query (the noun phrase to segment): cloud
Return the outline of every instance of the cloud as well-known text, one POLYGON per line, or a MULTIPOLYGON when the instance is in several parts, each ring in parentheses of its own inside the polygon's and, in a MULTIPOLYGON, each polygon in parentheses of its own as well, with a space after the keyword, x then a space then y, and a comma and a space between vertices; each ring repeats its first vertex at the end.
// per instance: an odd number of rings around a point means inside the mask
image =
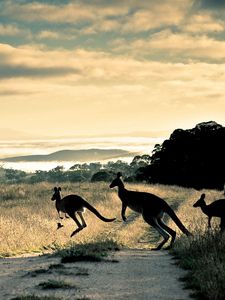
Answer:
MULTIPOLYGON (((196 80, 221 83, 225 81, 224 68, 224 64, 213 64, 190 62, 188 64, 167 62, 141 60, 127 55, 118 55, 106 53, 102 51, 88 51, 84 49, 68 50, 59 49, 53 50, 31 47, 16 48, 6 45, 0 45, 0 59, 1 63, 0 74, 1 78, 5 80, 12 77, 26 77, 26 80, 35 78, 45 84, 64 86, 101 86, 99 87, 117 85, 126 87, 127 91, 129 86, 138 86, 139 92, 141 86, 147 86, 153 83, 157 86, 161 87, 162 82, 177 84, 182 82, 186 84, 196 80), (53 80, 49 80, 52 76, 53 80)), ((182 36, 178 38, 173 36, 169 46, 167 39, 156 37, 152 44, 159 48, 164 47, 166 51, 176 43, 180 45, 179 51, 183 51, 184 46, 194 52, 194 47, 191 48, 190 44, 194 44, 193 40, 186 40, 186 46, 182 36), (162 41, 166 40, 165 45, 162 41)), ((139 47, 147 46, 141 41, 139 47)), ((19 84, 24 81, 17 81, 19 84)))
POLYGON ((84 49, 67 50, 63 49, 52 50, 35 46, 12 47, 8 45, 0 45, 0 62, 4 61, 5 65, 16 67, 21 66, 25 69, 26 77, 1 77, 1 84, 4 88, 1 94, 1 110, 5 113, 1 115, 0 124, 12 125, 9 121, 13 120, 15 128, 26 128, 29 123, 31 130, 35 127, 36 131, 49 132, 68 132, 72 129, 78 132, 113 132, 123 130, 150 128, 163 128, 171 126, 171 119, 180 121, 182 117, 199 120, 204 113, 210 116, 213 111, 224 111, 225 78, 224 63, 216 64, 201 62, 177 63, 146 60, 140 60, 132 56, 111 54, 101 51, 88 51, 84 49), (59 72, 56 77, 47 71, 54 67, 61 70, 71 68, 73 72, 64 74, 59 72), (33 75, 33 71, 40 73, 46 70, 46 76, 33 75), (9 90, 13 88, 14 94, 9 95, 9 90))
POLYGON ((173 5, 171 5, 171 1, 165 0, 158 2, 152 0, 146 1, 138 1, 134 0, 130 1, 102 1, 72 1, 68 3, 53 4, 40 2, 24 2, 6 1, 0 4, 1 11, 0 12, 0 16, 6 17, 25 22, 39 22, 68 24, 78 25, 80 29, 83 29, 86 33, 90 32, 90 33, 102 31, 105 32, 119 30, 125 33, 130 32, 140 32, 168 25, 176 25, 181 21, 190 5, 190 0, 182 0, 184 1, 173 0, 173 5))
MULTIPOLYGON (((49 40, 62 41, 80 38, 81 43, 85 41, 84 36, 104 33, 95 41, 90 42, 90 44, 107 39, 105 33, 117 33, 117 37, 134 38, 134 35, 148 32, 153 33, 172 28, 173 30, 194 33, 206 33, 223 32, 225 26, 225 22, 221 19, 216 17, 209 11, 202 12, 198 7, 203 6, 203 1, 195 1, 195 5, 192 5, 193 1, 189 0, 172 0, 155 1, 151 0, 147 1, 139 1, 135 0, 129 1, 107 1, 103 0, 93 1, 48 2, 28 1, 17 2, 7 0, 0 4, 0 15, 14 22, 32 23, 33 36, 33 40, 41 40, 47 44, 49 40), (42 22, 42 30, 37 31, 36 24, 42 22)), ((9 35, 16 32, 16 27, 11 25, 1 25, 0 32, 5 30, 9 35)), ((108 43, 104 43, 104 48, 108 43)), ((206 7, 207 0, 204 4, 206 7)))
POLYGON ((17 48, 4 44, 0 44, 0 78, 5 78, 28 77, 32 78, 41 77, 56 77, 65 75, 70 74, 76 74, 80 72, 79 70, 61 62, 57 61, 56 56, 54 51, 50 52, 47 52, 40 49, 29 47, 23 47, 17 48), (50 60, 53 58, 54 56, 54 60, 50 60), (49 53, 51 55, 48 57, 49 53))
POLYGON ((10 96, 8 97, 21 95, 25 96, 23 95, 30 95, 38 93, 36 92, 38 91, 33 92, 35 91, 28 91, 24 90, 16 89, 11 86, 11 88, 4 88, 0 90, 0 96, 10 96))
POLYGON ((64 29, 56 31, 49 30, 45 30, 41 31, 34 36, 33 38, 40 40, 63 40, 72 40, 77 38, 78 34, 79 33, 75 30, 62 30, 64 29))
POLYGON ((223 61, 225 57, 225 41, 213 39, 213 38, 203 34, 192 35, 187 33, 175 33, 170 30, 163 30, 152 35, 146 39, 137 39, 128 43, 127 41, 123 40, 118 40, 115 44, 115 50, 121 53, 126 51, 136 56, 143 57, 153 58, 157 55, 157 60, 172 61, 176 60, 179 61, 185 61, 193 59, 197 59, 201 61, 205 61, 209 60, 216 61, 223 61))
POLYGON ((54 31, 44 30, 40 32, 39 32, 37 36, 38 39, 54 39, 52 40, 57 39, 55 40, 59 39, 62 39, 62 35, 58 32, 54 31))
POLYGON ((188 20, 188 22, 181 28, 185 31, 195 33, 199 33, 221 32, 225 30, 225 22, 212 17, 212 15, 204 13, 205 14, 201 13, 203 14, 198 13, 191 16, 190 17, 188 20))
POLYGON ((138 32, 147 31, 156 28, 160 28, 166 26, 178 25, 181 21, 186 13, 187 6, 188 2, 186 0, 182 3, 175 2, 173 6, 170 1, 164 1, 162 2, 151 2, 151 5, 148 7, 139 8, 135 13, 128 17, 127 17, 126 21, 123 25, 122 31, 127 32, 138 32))
MULTIPOLYGON (((168 26, 174 26, 179 24, 183 19, 190 4, 188 0, 182 2, 174 1, 174 5, 172 7, 170 1, 166 0, 161 2, 149 1, 148 2, 142 1, 131 1, 128 3, 124 1, 123 2, 124 13, 122 17, 110 18, 107 19, 108 15, 103 13, 101 16, 101 10, 97 19, 93 21, 81 32, 87 34, 91 34, 99 32, 117 32, 124 35, 131 33, 136 33, 145 32, 157 28, 168 26)), ((120 9, 118 3, 115 3, 111 10, 120 9)))
POLYGON ((18 27, 14 25, 0 24, 0 36, 16 36, 24 34, 28 34, 30 32, 27 30, 25 30, 18 27))
POLYGON ((12 65, 1 63, 0 64, 0 78, 6 78, 27 77, 33 77, 31 78, 39 77, 43 78, 44 77, 54 77, 61 76, 73 73, 76 71, 72 68, 49 67, 39 67, 41 68, 35 67, 30 67, 22 65, 12 65))
POLYGON ((12 1, 6 1, 6 3, 1 5, 5 8, 1 11, 0 15, 4 16, 8 16, 14 19, 21 20, 28 22, 43 21, 47 22, 60 23, 72 23, 91 20, 95 20, 99 18, 99 16, 104 17, 110 17, 122 15, 127 13, 127 7, 123 6, 105 5, 107 6, 97 6, 93 3, 86 4, 78 1, 72 1, 71 3, 61 4, 50 4, 41 2, 21 3, 16 3, 12 1))
POLYGON ((0 1, 0 34, 2 38, 0 52, 1 112, 0 125, 27 128, 27 124, 38 131, 46 132, 52 128, 52 132, 85 131, 102 131, 106 132, 126 130, 133 126, 137 130, 145 128, 159 128, 171 126, 171 122, 186 120, 199 120, 203 115, 212 117, 212 113, 225 117, 224 97, 225 93, 225 50, 223 9, 208 1, 198 1, 198 5, 192 6, 193 0, 147 0, 113 0, 75 0, 67 1, 35 0, 0 1))

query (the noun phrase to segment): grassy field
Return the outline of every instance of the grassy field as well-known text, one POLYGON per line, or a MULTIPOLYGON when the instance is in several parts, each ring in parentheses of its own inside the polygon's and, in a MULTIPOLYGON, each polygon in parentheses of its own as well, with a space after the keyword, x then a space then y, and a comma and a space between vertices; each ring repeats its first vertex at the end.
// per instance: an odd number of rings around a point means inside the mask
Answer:
MULTIPOLYGON (((61 185, 62 191, 62 196, 73 193, 80 195, 93 205, 106 217, 117 217, 116 221, 112 223, 105 223, 98 219, 90 212, 86 209, 85 218, 89 226, 79 233, 71 239, 70 236, 75 227, 75 223, 70 219, 66 219, 62 220, 64 227, 57 230, 58 215, 55 208, 55 202, 51 201, 51 197, 53 193, 53 186, 48 183, 42 183, 31 185, 24 184, 14 185, 1 185, 0 202, 0 256, 6 256, 59 247, 73 241, 79 244, 102 240, 110 238, 127 247, 151 247, 153 242, 155 244, 159 235, 153 230, 138 216, 133 213, 128 209, 126 214, 130 217, 125 225, 121 220, 120 212, 121 208, 121 202, 118 197, 116 189, 110 190, 107 183, 91 183, 73 184, 69 183, 61 185), (140 239, 142 241, 150 241, 150 243, 139 243, 140 239)), ((152 192, 162 197, 175 207, 182 203, 185 199, 196 198, 194 190, 185 189, 172 186, 154 185, 141 185, 127 184, 127 188, 135 190, 152 192)), ((189 225, 190 221, 182 212, 184 221, 189 225)))
MULTIPOLYGON (((62 191, 62 196, 73 193, 84 197, 89 203, 93 205, 106 217, 118 217, 114 223, 104 223, 87 210, 85 216, 88 227, 72 238, 69 237, 75 227, 75 223, 70 219, 62 220, 64 227, 57 230, 58 215, 55 208, 55 203, 50 200, 53 193, 53 187, 49 182, 30 185, 23 184, 15 185, 1 185, 0 202, 0 258, 30 252, 44 252, 52 249, 64 250, 66 246, 79 246, 82 252, 87 245, 105 245, 106 249, 110 245, 114 246, 119 245, 132 248, 150 248, 158 243, 159 237, 156 231, 147 225, 142 218, 127 209, 128 222, 122 222, 120 214, 121 208, 121 202, 118 197, 116 189, 110 190, 107 183, 65 183, 61 185, 62 191)), ((210 203, 215 200, 223 197, 222 192, 210 190, 197 191, 193 189, 183 188, 175 186, 132 184, 126 184, 127 189, 150 192, 162 197, 175 209, 178 216, 184 224, 193 234, 192 238, 184 237, 172 221, 168 220, 170 226, 178 232, 178 238, 172 250, 173 255, 178 258, 177 263, 189 271, 184 279, 187 285, 196 291, 195 295, 201 299, 218 300, 224 300, 225 280, 225 235, 218 234, 218 219, 213 218, 212 223, 214 230, 208 231, 207 226, 207 218, 199 208, 192 208, 203 191, 206 195, 206 202, 210 203)), ((70 249, 66 254, 71 255, 70 249)))

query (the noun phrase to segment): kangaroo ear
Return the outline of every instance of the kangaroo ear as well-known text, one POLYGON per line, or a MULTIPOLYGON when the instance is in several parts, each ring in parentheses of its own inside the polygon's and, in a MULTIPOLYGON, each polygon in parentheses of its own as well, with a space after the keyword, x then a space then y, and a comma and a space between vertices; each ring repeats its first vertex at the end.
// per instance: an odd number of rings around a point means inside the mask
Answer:
POLYGON ((117 173, 117 178, 120 178, 122 175, 122 173, 120 172, 117 173))
POLYGON ((57 190, 57 187, 54 187, 54 191, 57 192, 58 188, 57 190))
POLYGON ((61 191, 61 187, 60 188, 59 186, 58 191, 61 191))
POLYGON ((204 199, 205 198, 205 194, 204 193, 201 195, 201 199, 204 199))

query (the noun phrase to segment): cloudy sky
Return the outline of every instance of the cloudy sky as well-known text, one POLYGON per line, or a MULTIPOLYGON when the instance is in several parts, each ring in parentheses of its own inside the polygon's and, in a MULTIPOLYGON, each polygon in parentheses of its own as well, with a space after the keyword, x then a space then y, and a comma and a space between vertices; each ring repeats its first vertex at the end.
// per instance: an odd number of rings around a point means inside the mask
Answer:
POLYGON ((10 128, 34 134, 53 135, 67 135, 71 134, 84 135, 116 134, 130 132, 167 130, 171 131, 177 128, 193 128, 198 122, 214 120, 225 126, 225 0, 219 0, 89 0, 38 0, 34 1, 20 0, 0 0, 0 128, 10 128))

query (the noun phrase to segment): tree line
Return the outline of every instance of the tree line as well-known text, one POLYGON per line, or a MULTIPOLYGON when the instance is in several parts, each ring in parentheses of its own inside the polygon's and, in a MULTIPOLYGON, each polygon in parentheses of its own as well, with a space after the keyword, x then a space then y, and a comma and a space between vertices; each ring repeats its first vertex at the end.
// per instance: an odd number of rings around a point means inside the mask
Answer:
POLYGON ((89 181, 93 182, 100 181, 110 181, 114 178, 119 169, 125 175, 125 180, 130 181, 135 181, 136 175, 139 168, 146 166, 150 163, 150 155, 139 155, 134 157, 131 163, 128 163, 121 160, 117 160, 116 162, 110 161, 105 164, 99 162, 93 163, 74 164, 69 170, 65 170, 63 166, 58 166, 48 171, 37 170, 35 173, 28 173, 20 170, 10 169, 0 167, 0 183, 35 183, 47 181, 48 182, 64 182, 68 181, 73 182, 85 182, 89 181))
POLYGON ((105 164, 98 162, 94 163, 74 164, 69 170, 65 170, 61 165, 49 171, 42 171, 38 170, 32 174, 17 170, 0 168, 0 182, 9 183, 35 183, 43 181, 56 182, 62 182, 66 181, 77 182, 89 181, 93 182, 100 181, 111 181, 119 170, 123 173, 125 181, 134 182, 156 183, 178 185, 188 187, 192 187, 197 189, 208 188, 223 189, 225 181, 225 127, 213 121, 196 124, 194 128, 185 130, 181 129, 177 129, 172 132, 169 139, 167 139, 161 144, 156 144, 151 154, 138 155, 134 157, 131 163, 127 163, 123 161, 119 160, 115 162, 110 161, 105 164))

